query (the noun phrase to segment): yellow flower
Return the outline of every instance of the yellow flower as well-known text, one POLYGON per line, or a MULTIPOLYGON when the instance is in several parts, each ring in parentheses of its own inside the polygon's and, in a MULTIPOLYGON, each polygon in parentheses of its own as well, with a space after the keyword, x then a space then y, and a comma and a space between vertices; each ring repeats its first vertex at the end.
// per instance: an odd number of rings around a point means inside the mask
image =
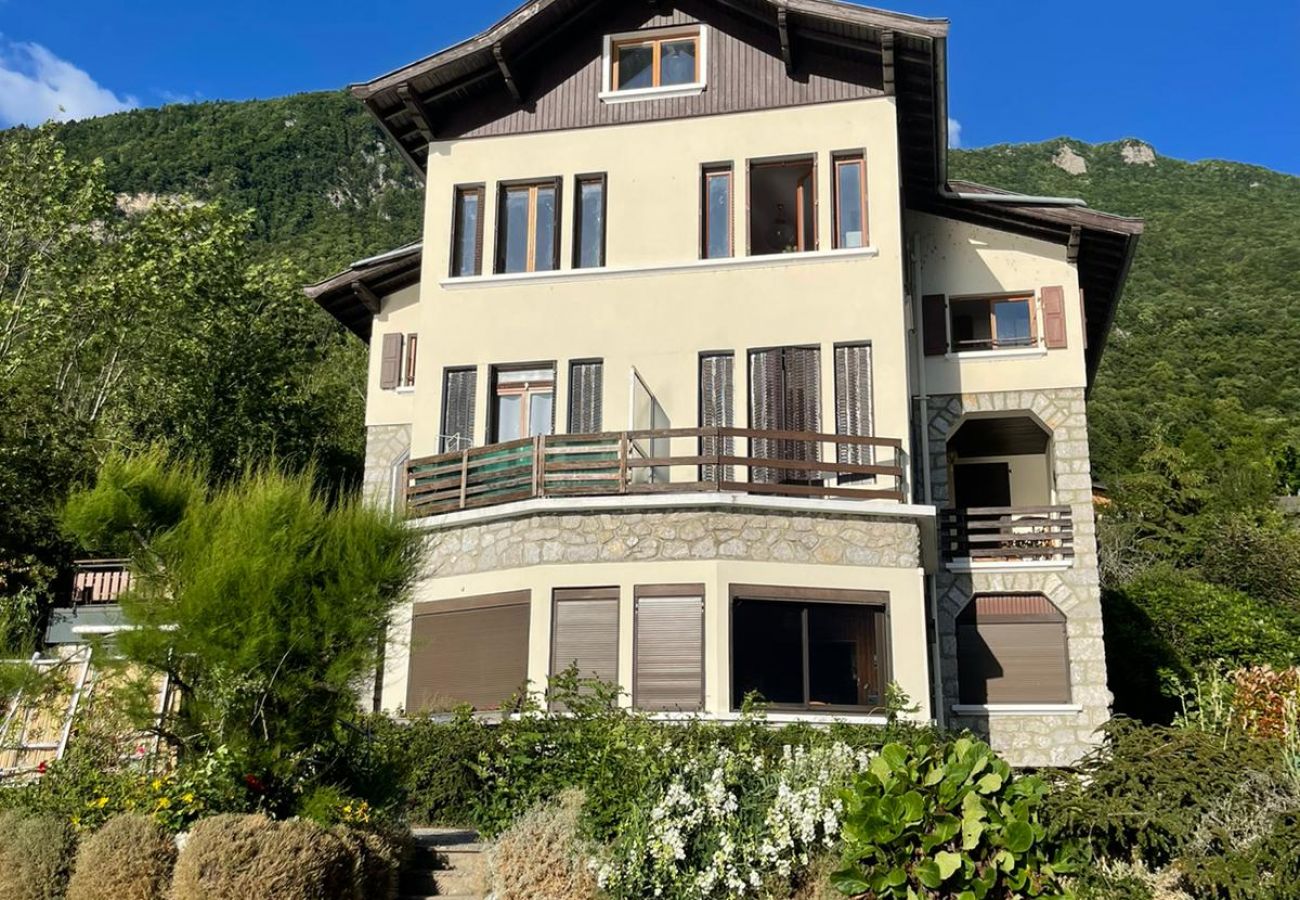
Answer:
POLYGON ((182 796, 182 801, 188 805, 193 803, 195 799, 195 795, 191 792, 188 792, 182 796))
POLYGON ((109 802, 109 798, 106 796, 101 796, 95 803, 95 807, 98 809, 102 809, 106 807, 109 802))
POLYGON ((162 810, 171 808, 171 800, 164 796, 157 799, 157 809, 162 810))
POLYGON ((152 783, 152 789, 156 791, 161 790, 163 783, 161 779, 155 779, 152 783))

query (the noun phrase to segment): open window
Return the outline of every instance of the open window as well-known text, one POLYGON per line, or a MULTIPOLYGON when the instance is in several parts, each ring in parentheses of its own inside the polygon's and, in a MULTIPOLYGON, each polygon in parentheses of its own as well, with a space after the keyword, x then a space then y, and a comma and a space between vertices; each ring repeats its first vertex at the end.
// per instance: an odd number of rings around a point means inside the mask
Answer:
POLYGON ((1034 347, 1037 342, 1037 327, 1033 294, 1006 296, 954 298, 950 301, 952 352, 984 351, 1034 347))
POLYGON ((555 369, 551 366, 546 368, 513 368, 501 367, 493 369, 492 412, 490 443, 506 443, 521 439, 554 434, 554 414, 555 369))
POLYGON ((816 217, 816 165, 813 157, 751 162, 749 173, 749 255, 765 255, 817 250, 816 217))
POLYGON ((739 709, 748 695, 756 694, 776 708, 872 711, 882 708, 888 668, 886 611, 887 595, 879 592, 736 586, 732 590, 732 703, 739 709))

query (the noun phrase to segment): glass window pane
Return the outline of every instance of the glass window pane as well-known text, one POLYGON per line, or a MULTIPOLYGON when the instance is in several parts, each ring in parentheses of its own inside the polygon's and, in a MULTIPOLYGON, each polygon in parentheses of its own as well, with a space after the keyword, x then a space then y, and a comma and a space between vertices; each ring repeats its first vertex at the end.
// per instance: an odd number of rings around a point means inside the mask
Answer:
POLYGON ((733 704, 739 708, 748 693, 758 693, 768 703, 802 705, 804 701, 802 606, 792 603, 738 600, 733 611, 733 704))
POLYGON ((689 40, 664 43, 661 48, 660 86, 691 84, 696 81, 696 65, 697 41, 689 40))
POLYGON ((1025 300, 998 302, 994 308, 997 331, 996 339, 999 346, 1012 346, 1029 344, 1031 339, 1029 302, 1025 300))
POLYGON ((618 49, 618 72, 619 82, 614 89, 623 90, 653 87, 653 46, 626 46, 618 49))
POLYGON ((497 401, 496 429, 497 433, 496 440, 502 443, 513 441, 522 437, 520 424, 521 396, 516 394, 498 396, 497 401))
POLYGON ((477 268, 477 239, 479 215, 479 195, 474 192, 462 192, 459 196, 457 215, 456 256, 454 267, 454 274, 459 277, 466 277, 480 274, 477 268))
POLYGON ((583 269, 604 266, 603 250, 605 226, 604 219, 604 183, 592 181, 582 183, 580 187, 580 198, 579 251, 578 266, 583 269))
POLYGON ((528 245, 529 190, 525 188, 507 191, 505 214, 501 242, 505 249, 503 271, 507 273, 527 272, 528 245))
POLYGON ((555 267, 556 233, 555 213, 556 209, 556 190, 552 187, 538 188, 537 195, 535 265, 535 271, 552 271, 555 267))
POLYGON ((953 349, 959 351, 986 350, 991 349, 993 344, 989 315, 989 303, 984 300, 953 301, 951 305, 953 349))
POLYGON ((863 199, 862 166, 855 162, 838 165, 838 208, 839 224, 838 247, 843 248, 859 248, 864 246, 863 199))
POLYGON ((553 418, 553 393, 533 393, 530 398, 529 420, 530 432, 529 436, 534 437, 551 434, 553 418))
POLYGON ((809 671, 810 703, 814 705, 875 707, 880 703, 879 657, 876 640, 876 611, 869 607, 847 605, 811 604, 809 608, 809 671))
POLYGON ((730 193, 731 180, 729 174, 716 174, 708 176, 706 222, 707 229, 706 258, 713 259, 730 257, 732 252, 730 236, 731 219, 731 208, 730 193))

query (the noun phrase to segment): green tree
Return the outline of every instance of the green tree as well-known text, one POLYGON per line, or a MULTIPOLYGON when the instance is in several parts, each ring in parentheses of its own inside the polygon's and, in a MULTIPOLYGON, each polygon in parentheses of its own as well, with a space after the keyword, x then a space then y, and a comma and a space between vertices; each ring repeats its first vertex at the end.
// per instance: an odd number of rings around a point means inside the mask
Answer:
POLYGON ((300 779, 319 776, 330 761, 330 747, 345 740, 344 730, 358 716, 357 689, 374 672, 379 636, 392 610, 403 601, 414 573, 416 538, 401 522, 354 499, 330 499, 315 486, 312 471, 291 474, 265 467, 214 489, 202 465, 174 461, 159 449, 138 456, 110 456, 93 486, 72 496, 65 512, 65 525, 90 551, 128 554, 136 581, 122 600, 124 615, 134 629, 118 637, 122 657, 148 670, 166 672, 184 695, 178 712, 164 721, 160 732, 183 751, 207 751, 227 746, 275 793, 287 790, 300 779))

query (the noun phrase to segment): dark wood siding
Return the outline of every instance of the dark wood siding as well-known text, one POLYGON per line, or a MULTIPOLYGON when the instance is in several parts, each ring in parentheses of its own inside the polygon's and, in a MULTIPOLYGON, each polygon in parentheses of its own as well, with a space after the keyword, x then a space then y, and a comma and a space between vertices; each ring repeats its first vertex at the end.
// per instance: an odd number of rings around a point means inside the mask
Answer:
POLYGON ((826 45, 799 44, 796 55, 798 67, 795 79, 787 76, 775 30, 701 0, 679 0, 670 11, 655 14, 643 4, 605 4, 575 33, 567 52, 559 53, 520 77, 525 103, 517 105, 504 88, 448 112, 448 118, 439 123, 439 140, 537 132, 720 114, 884 96, 881 60, 826 45), (599 97, 603 82, 603 35, 641 29, 695 24, 702 21, 709 27, 707 89, 697 96, 618 104, 604 104, 599 97))
POLYGON ((965 704, 1065 704, 1072 700, 1065 616, 1043 595, 988 595, 974 597, 958 618, 958 667, 961 702, 965 704))
POLYGON ((458 703, 469 703, 477 709, 497 709, 527 682, 530 594, 526 591, 511 594, 487 596, 459 602, 444 610, 436 602, 417 606, 412 623, 407 711, 411 713, 452 709, 458 703))

